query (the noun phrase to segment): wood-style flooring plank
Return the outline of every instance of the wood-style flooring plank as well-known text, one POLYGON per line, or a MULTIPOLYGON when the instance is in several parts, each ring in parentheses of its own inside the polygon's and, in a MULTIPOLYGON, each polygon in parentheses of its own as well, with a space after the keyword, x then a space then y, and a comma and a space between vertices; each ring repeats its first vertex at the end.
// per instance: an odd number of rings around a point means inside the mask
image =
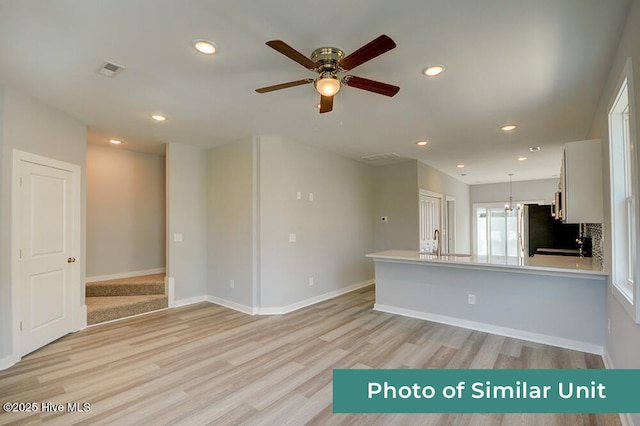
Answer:
POLYGON ((243 425, 449 425, 573 424, 594 425, 620 425, 618 415, 566 414, 335 414, 332 410, 332 369, 414 368, 603 368, 602 359, 598 356, 431 322, 373 311, 374 287, 370 286, 286 315, 276 316, 251 316, 208 303, 201 303, 100 325, 66 336, 27 356, 12 368, 0 372, 0 401, 11 402, 91 403, 91 411, 82 413, 0 413, 0 424, 105 425, 195 425, 200 424, 243 425))

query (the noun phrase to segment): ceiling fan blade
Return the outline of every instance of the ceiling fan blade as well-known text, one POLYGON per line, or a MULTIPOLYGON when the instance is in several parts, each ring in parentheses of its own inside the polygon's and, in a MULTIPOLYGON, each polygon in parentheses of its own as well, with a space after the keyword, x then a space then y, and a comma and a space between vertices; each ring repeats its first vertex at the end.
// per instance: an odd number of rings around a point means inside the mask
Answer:
POLYGON ((332 111, 333 105, 333 96, 327 96, 321 95, 320 109, 320 113, 324 113, 332 111))
POLYGON ((288 57, 301 65, 306 68, 311 70, 315 70, 319 65, 281 40, 272 40, 266 42, 266 45, 288 57))
POLYGON ((356 88, 391 97, 398 93, 400 87, 376 81, 360 77, 352 76, 348 75, 343 78, 342 83, 348 86, 356 88))
POLYGON ((283 89, 297 86, 311 83, 315 80, 309 78, 280 84, 255 89, 256 92, 261 93, 265 93, 269 92, 283 89))
POLYGON ((389 37, 384 34, 380 36, 339 61, 338 64, 343 70, 350 70, 384 53, 396 47, 395 42, 389 37))

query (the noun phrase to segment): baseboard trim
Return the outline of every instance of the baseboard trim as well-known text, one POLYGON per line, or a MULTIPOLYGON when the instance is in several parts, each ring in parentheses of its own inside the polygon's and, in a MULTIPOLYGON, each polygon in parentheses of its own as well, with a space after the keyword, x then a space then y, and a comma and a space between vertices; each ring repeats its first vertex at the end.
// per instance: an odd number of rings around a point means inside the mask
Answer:
POLYGON ((530 341, 599 355, 603 355, 604 347, 589 343, 542 334, 504 327, 446 316, 434 314, 379 304, 374 304, 374 310, 389 313, 420 319, 488 333, 530 341))
POLYGON ((370 285, 374 284, 375 280, 371 279, 336 290, 291 304, 283 307, 263 307, 257 308, 257 315, 283 315, 303 308, 315 304, 334 298, 370 285))
POLYGON ((208 302, 208 296, 204 295, 200 296, 198 296, 184 299, 176 300, 174 301, 173 306, 169 307, 174 308, 185 306, 202 302, 208 302))
POLYGON ((105 275, 98 276, 86 277, 85 282, 87 283, 117 279, 130 278, 139 276, 166 273, 166 267, 152 269, 127 272, 105 275))
POLYGON ((5 370, 11 367, 17 363, 21 359, 18 357, 16 357, 12 354, 5 357, 1 358, 0 359, 0 371, 5 370))
POLYGON ((206 297, 208 302, 215 304, 234 310, 250 315, 256 315, 256 309, 252 308, 252 307, 228 300, 210 295, 206 297))
POLYGON ((372 279, 337 290, 333 291, 283 307, 255 308, 225 299, 210 295, 204 296, 200 296, 176 301, 173 307, 178 307, 185 306, 205 301, 250 315, 283 315, 314 304, 322 302, 359 289, 374 284, 375 281, 372 279))

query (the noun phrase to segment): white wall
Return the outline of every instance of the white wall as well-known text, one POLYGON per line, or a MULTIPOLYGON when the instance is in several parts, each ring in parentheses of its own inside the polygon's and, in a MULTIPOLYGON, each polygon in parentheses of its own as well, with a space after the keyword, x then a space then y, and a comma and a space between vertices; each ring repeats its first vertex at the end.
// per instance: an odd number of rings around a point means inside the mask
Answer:
MULTIPOLYGON (((558 178, 554 179, 548 179, 525 181, 514 181, 512 185, 513 198, 514 202, 520 201, 543 200, 545 204, 550 204, 558 187, 558 178)), ((484 203, 497 202, 506 203, 509 199, 509 182, 505 183, 470 185, 470 198, 471 204, 476 203, 484 203)), ((560 159, 557 160, 560 167, 560 159)), ((559 173, 561 168, 557 168, 559 173)))
POLYGON ((87 278, 92 277, 165 268, 165 238, 166 234, 165 213, 165 156, 128 151, 119 147, 87 145, 87 278))
MULTIPOLYGON (((604 178, 603 187, 605 204, 604 213, 604 257, 606 270, 611 270, 611 220, 609 178, 610 174, 609 160, 608 119, 608 111, 613 98, 616 94, 616 87, 627 59, 632 58, 634 93, 635 104, 631 106, 631 111, 635 111, 635 120, 636 126, 640 126, 640 42, 640 0, 635 0, 632 4, 623 33, 610 69, 610 73, 596 112, 589 137, 602 139, 603 145, 603 172, 604 178)), ((611 333, 607 333, 606 349, 615 368, 636 369, 640 368, 640 325, 636 324, 612 294, 611 287, 607 294, 607 315, 611 323, 611 333)), ((640 425, 640 414, 630 415, 635 423, 640 425)), ((632 138, 636 143, 640 140, 637 127, 632 138)), ((636 158, 636 168, 640 170, 640 158, 636 158)))
POLYGON ((208 294, 250 308, 255 307, 254 294, 254 235, 256 231, 254 221, 254 208, 257 197, 253 187, 253 181, 255 176, 254 163, 254 141, 252 137, 213 148, 208 151, 208 278, 208 294), (231 288, 230 281, 234 280, 234 288, 231 288))
POLYGON ((425 164, 418 162, 418 185, 420 189, 425 189, 432 192, 443 194, 443 203, 447 196, 455 197, 456 223, 456 242, 455 251, 459 253, 470 253, 470 232, 471 227, 470 202, 470 191, 468 185, 425 164))
MULTIPOLYGON (((86 156, 86 127, 72 118, 54 109, 11 88, 0 86, 0 146, 2 151, 1 158, 0 189, 0 235, 0 310, 0 361, 12 353, 11 306, 11 207, 12 150, 16 149, 81 166, 82 171, 81 190, 81 241, 85 242, 86 204, 85 190, 86 156)), ((80 261, 81 277, 85 277, 85 257, 86 249, 83 243, 80 261)), ((79 300, 73 301, 80 306, 84 305, 84 279, 82 279, 79 300)))
POLYGON ((207 192, 207 156, 205 151, 197 147, 172 143, 167 146, 166 158, 167 194, 167 222, 168 226, 167 245, 167 276, 175 279, 175 300, 180 303, 188 303, 194 299, 201 300, 207 293, 207 192), (174 242, 174 234, 182 234, 182 242, 174 242))
POLYGON ((260 221, 259 252, 260 287, 259 302, 262 309, 289 306, 370 280, 374 275, 372 262, 364 256, 373 250, 373 204, 374 200, 373 171, 370 166, 292 141, 269 137, 259 137, 259 171, 260 221), (295 234, 296 242, 289 242, 289 234, 295 234), (314 277, 314 286, 309 285, 309 277, 314 277), (302 199, 296 199, 299 191, 302 199), (308 199, 313 193, 313 200, 308 199))

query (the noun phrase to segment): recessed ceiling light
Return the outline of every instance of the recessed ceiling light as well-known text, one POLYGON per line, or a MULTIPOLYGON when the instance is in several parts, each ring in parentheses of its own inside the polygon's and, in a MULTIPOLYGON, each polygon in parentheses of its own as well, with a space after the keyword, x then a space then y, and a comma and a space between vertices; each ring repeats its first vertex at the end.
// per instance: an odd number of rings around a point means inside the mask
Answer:
POLYGON ((538 146, 534 147, 530 147, 529 150, 531 152, 538 152, 542 149, 538 146))
POLYGON ((519 158, 518 156, 518 161, 523 161, 527 160, 527 157, 525 156, 520 156, 519 158))
POLYGON ((216 53, 217 49, 216 45, 213 42, 206 40, 203 39, 193 40, 193 45, 195 49, 199 51, 201 53, 208 55, 212 55, 216 53))
POLYGON ((426 76, 432 77, 441 74, 444 70, 446 68, 442 65, 434 65, 436 66, 431 66, 424 69, 423 69, 422 73, 426 76))
POLYGON ((505 125, 501 127, 501 130, 507 132, 509 132, 513 130, 517 127, 515 124, 508 124, 510 125, 505 125))
POLYGON ((150 116, 152 119, 159 122, 163 122, 167 120, 167 117, 159 114, 154 114, 150 116))
POLYGON ((428 141, 424 140, 423 140, 416 142, 416 146, 417 145, 422 147, 428 145, 428 141))
POLYGON ((122 142, 121 140, 114 139, 110 139, 109 142, 114 145, 118 145, 123 143, 122 142))
POLYGON ((465 166, 464 164, 457 164, 457 165, 456 167, 461 169, 462 168, 466 167, 465 166))

